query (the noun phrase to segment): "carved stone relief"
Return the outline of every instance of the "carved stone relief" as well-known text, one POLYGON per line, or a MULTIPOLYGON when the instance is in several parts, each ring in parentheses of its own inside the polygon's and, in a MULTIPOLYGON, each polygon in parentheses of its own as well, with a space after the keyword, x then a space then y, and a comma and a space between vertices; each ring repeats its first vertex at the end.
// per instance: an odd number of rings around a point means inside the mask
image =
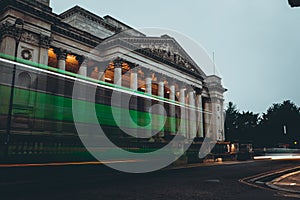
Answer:
POLYGON ((39 37, 36 35, 28 32, 24 32, 22 35, 22 41, 23 41, 30 44, 37 45, 39 42, 39 37))
POLYGON ((148 44, 141 44, 140 46, 141 48, 154 54, 164 58, 181 66, 185 67, 194 72, 195 71, 195 67, 186 59, 181 55, 178 53, 177 53, 178 51, 174 46, 169 44, 170 43, 155 44, 152 43, 148 44))

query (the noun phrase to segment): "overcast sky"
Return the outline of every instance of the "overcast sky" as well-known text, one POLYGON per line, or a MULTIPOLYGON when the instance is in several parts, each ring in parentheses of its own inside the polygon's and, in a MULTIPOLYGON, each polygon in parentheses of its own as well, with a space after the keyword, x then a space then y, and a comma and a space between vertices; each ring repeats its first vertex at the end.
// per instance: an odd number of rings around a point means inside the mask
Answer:
POLYGON ((233 101, 241 111, 248 110, 259 113, 265 112, 271 104, 281 102, 288 99, 300 106, 300 93, 299 89, 300 83, 300 26, 299 22, 300 16, 300 8, 290 8, 286 0, 188 0, 184 1, 164 0, 113 0, 105 1, 93 0, 85 1, 74 0, 70 1, 50 0, 53 11, 58 14, 76 5, 80 6, 100 16, 109 15, 135 28, 150 27, 159 27, 171 29, 182 33, 190 37, 203 46, 211 57, 215 51, 215 61, 224 86, 229 89, 225 96, 226 102, 233 101))

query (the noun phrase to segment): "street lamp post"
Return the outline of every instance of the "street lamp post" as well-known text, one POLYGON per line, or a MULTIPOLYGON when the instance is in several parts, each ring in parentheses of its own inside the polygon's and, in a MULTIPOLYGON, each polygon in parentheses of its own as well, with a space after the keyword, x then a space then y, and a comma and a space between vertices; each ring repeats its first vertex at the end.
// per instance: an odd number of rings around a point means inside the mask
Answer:
POLYGON ((10 95, 9 104, 8 114, 6 130, 5 147, 5 156, 8 156, 9 140, 10 142, 11 127, 12 113, 13 107, 14 91, 15 83, 16 69, 16 65, 18 49, 21 38, 23 31, 24 23, 22 19, 18 18, 17 18, 13 26, 14 28, 15 47, 14 58, 14 62, 12 74, 12 79, 10 95))

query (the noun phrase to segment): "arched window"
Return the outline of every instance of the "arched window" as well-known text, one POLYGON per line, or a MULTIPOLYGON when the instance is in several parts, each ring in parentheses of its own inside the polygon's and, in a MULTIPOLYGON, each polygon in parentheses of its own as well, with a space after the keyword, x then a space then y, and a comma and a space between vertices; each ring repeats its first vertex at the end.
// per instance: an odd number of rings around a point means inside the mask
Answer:
POLYGON ((30 75, 26 72, 21 72, 18 77, 18 86, 23 87, 30 89, 31 83, 31 79, 30 75))
POLYGON ((22 72, 18 75, 17 82, 17 87, 18 87, 15 94, 16 94, 14 99, 15 103, 16 104, 26 106, 28 106, 30 101, 30 96, 31 80, 31 76, 26 72, 22 72))

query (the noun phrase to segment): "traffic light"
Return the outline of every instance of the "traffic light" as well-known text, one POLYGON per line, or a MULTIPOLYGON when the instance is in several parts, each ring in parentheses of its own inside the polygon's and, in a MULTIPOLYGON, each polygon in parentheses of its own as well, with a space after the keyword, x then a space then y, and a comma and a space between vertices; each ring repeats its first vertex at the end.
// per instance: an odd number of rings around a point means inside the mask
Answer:
POLYGON ((291 7, 299 7, 300 5, 300 0, 288 0, 289 3, 291 7))

